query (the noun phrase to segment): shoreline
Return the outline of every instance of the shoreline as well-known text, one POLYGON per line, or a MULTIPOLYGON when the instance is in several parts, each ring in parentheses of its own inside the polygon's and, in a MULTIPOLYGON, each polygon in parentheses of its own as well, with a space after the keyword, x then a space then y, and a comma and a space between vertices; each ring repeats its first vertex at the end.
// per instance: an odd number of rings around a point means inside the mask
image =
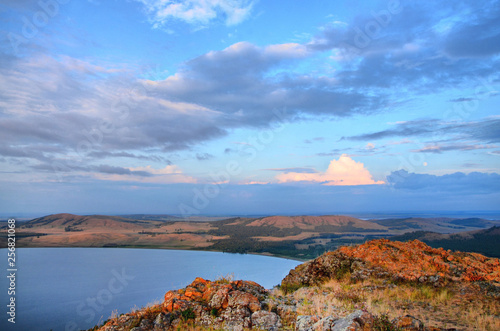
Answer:
MULTIPOLYGON (((155 250, 164 250, 187 251, 210 252, 228 254, 251 255, 264 256, 278 258, 300 262, 306 262, 311 259, 300 259, 295 257, 276 254, 268 253, 263 253, 253 252, 243 253, 231 252, 215 250, 204 250, 192 248, 193 249, 185 248, 179 248, 159 247, 153 246, 149 247, 141 246, 136 246, 132 245, 128 246, 115 246, 111 247, 97 246, 21 246, 16 246, 16 249, 25 248, 83 248, 89 248, 120 249, 132 249, 155 250)), ((1 247, 0 250, 8 248, 6 247, 1 247)))

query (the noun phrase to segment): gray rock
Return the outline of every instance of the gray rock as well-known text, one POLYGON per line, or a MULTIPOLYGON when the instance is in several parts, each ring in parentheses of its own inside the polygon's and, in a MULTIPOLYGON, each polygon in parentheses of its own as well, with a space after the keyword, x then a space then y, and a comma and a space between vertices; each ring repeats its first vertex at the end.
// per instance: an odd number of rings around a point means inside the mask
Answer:
POLYGON ((326 331, 330 331, 335 324, 338 319, 339 318, 334 318, 333 316, 329 316, 324 318, 323 318, 314 324, 313 325, 311 329, 311 330, 326 331))
POLYGON ((221 315, 223 321, 224 329, 231 330, 241 330, 244 328, 251 328, 251 322, 250 318, 251 314, 249 309, 245 307, 241 307, 235 308, 228 307, 221 315))
POLYGON ((336 320, 333 326, 330 330, 333 331, 351 331, 362 330, 366 327, 370 327, 373 323, 373 316, 365 311, 358 310, 344 318, 336 320))
POLYGON ((153 322, 153 330, 163 330, 171 325, 172 315, 171 313, 165 314, 163 313, 159 313, 153 322))
POLYGON ((319 317, 318 316, 314 316, 298 315, 296 321, 295 330, 298 331, 309 331, 313 330, 312 327, 319 319, 319 317))
POLYGON ((277 314, 271 312, 260 310, 261 311, 254 312, 251 317, 252 326, 256 327, 260 329, 272 331, 279 330, 282 326, 281 320, 277 314))
POLYGON ((139 327, 143 330, 149 330, 153 327, 153 323, 148 319, 143 319, 140 324, 139 327))

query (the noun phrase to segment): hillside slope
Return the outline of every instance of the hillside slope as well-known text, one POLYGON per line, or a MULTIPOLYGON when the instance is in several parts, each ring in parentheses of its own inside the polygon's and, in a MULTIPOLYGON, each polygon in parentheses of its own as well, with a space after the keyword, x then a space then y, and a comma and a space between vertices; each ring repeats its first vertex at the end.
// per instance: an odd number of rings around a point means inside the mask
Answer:
POLYGON ((343 247, 300 265, 291 271, 283 280, 280 287, 268 291, 252 281, 235 280, 224 278, 213 281, 197 278, 184 289, 166 292, 163 303, 112 318, 96 329, 101 331, 144 330, 294 330, 302 331, 325 330, 362 330, 366 331, 389 330, 433 331, 442 330, 500 330, 500 260, 473 253, 454 252, 432 248, 417 240, 405 243, 385 240, 373 240, 362 245, 343 247))
POLYGON ((78 230, 99 229, 104 228, 108 230, 116 230, 131 229, 139 230, 145 227, 152 227, 163 222, 158 221, 144 220, 135 220, 117 216, 95 215, 83 216, 65 213, 55 214, 31 220, 22 224, 20 228, 37 228, 41 227, 48 228, 56 228, 78 230))
POLYGON ((348 216, 334 215, 326 215, 322 216, 274 216, 257 219, 245 225, 250 226, 274 226, 280 228, 290 228, 297 227, 301 229, 315 229, 322 226, 330 226, 334 231, 337 227, 337 231, 346 230, 352 230, 356 231, 356 229, 371 230, 377 230, 386 231, 387 227, 378 224, 374 222, 366 221, 356 218, 348 216))
POLYGON ((446 249, 457 250, 463 250, 477 252, 488 256, 500 258, 500 226, 495 226, 488 229, 462 232, 453 234, 443 234, 426 231, 416 231, 397 236, 391 237, 390 240, 401 241, 405 241, 417 239, 427 244, 432 247, 442 247, 446 249))

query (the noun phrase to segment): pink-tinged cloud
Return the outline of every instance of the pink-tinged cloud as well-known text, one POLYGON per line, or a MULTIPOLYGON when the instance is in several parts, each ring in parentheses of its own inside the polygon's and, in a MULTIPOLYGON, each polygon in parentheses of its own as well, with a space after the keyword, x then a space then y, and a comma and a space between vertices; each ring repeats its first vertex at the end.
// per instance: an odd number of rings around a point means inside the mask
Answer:
POLYGON ((369 171, 365 168, 363 163, 354 161, 344 153, 338 160, 332 160, 324 173, 320 172, 316 173, 301 173, 293 172, 283 173, 275 177, 280 183, 289 182, 298 182, 302 181, 309 182, 318 182, 324 185, 335 185, 339 186, 362 185, 385 184, 385 181, 374 181, 369 171))

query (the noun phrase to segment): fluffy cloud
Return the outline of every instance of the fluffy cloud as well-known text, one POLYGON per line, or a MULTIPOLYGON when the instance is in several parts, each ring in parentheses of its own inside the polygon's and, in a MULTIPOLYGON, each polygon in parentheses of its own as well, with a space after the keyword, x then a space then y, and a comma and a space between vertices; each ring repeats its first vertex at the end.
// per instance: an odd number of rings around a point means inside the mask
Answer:
POLYGON ((27 61, 9 58, 0 65, 0 135, 1 144, 0 155, 12 158, 26 158, 49 164, 53 161, 64 159, 69 168, 105 158, 126 158, 167 162, 161 153, 187 148, 201 141, 225 135, 226 131, 218 125, 219 113, 195 104, 168 100, 156 97, 147 86, 124 73, 65 57, 61 59, 45 56, 27 61), (98 76, 103 72, 107 74, 103 77, 98 76))
POLYGON ((361 162, 356 162, 346 155, 344 154, 337 160, 332 160, 324 173, 291 172, 286 172, 275 177, 280 183, 291 182, 298 182, 302 181, 311 182, 318 182, 327 185, 347 186, 354 185, 363 185, 384 184, 384 181, 374 181, 371 175, 361 162))
POLYGON ((144 5, 149 15, 154 27, 160 27, 166 25, 173 20, 179 20, 197 26, 204 26, 217 19, 222 20, 229 26, 239 24, 248 18, 254 4, 252 0, 184 0, 180 1, 176 0, 172 1, 152 0, 136 0, 144 5))
POLYGON ((247 42, 239 42, 219 51, 213 51, 188 61, 182 70, 162 81, 146 81, 146 83, 158 96, 168 100, 173 99, 185 102, 191 102, 209 109, 215 109, 225 115, 220 117, 220 124, 228 127, 241 126, 265 126, 277 119, 272 110, 287 109, 287 119, 293 119, 302 114, 341 116, 348 116, 359 113, 371 113, 384 106, 387 102, 382 94, 375 97, 340 86, 335 79, 288 73, 285 69, 293 69, 292 65, 309 54, 304 47, 297 44, 285 44, 260 47, 247 42))

